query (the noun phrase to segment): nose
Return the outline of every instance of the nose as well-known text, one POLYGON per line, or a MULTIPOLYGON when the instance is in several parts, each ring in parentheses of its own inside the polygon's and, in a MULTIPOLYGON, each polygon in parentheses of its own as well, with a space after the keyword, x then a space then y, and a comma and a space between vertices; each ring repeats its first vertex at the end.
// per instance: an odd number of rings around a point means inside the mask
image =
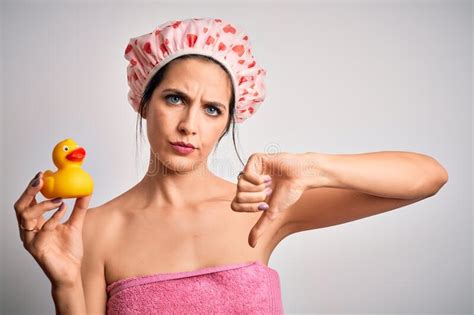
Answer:
POLYGON ((190 106, 185 112, 184 110, 183 116, 178 126, 179 131, 184 134, 186 135, 190 134, 195 135, 197 132, 197 118, 198 120, 197 113, 198 115, 197 109, 196 111, 197 106, 190 106))

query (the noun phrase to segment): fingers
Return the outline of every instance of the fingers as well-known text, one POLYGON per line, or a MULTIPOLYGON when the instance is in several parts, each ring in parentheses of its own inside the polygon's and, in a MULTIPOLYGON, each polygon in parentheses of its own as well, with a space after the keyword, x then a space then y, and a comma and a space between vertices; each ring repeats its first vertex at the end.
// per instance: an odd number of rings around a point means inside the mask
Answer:
POLYGON ((238 192, 232 202, 231 206, 235 211, 250 212, 254 212, 268 209, 268 204, 264 201, 272 194, 272 190, 269 186, 266 190, 259 192, 238 192))
POLYGON ((263 185, 270 181, 271 181, 271 177, 268 175, 255 173, 250 171, 244 171, 239 178, 239 181, 243 180, 253 185, 263 185))
POLYGON ((26 208, 33 200, 34 199, 37 192, 40 191, 42 184, 42 172, 38 172, 35 177, 31 180, 27 187, 22 194, 19 199, 15 202, 14 206, 16 213, 20 212, 26 208))
POLYGON ((70 217, 66 222, 66 224, 68 224, 81 230, 82 230, 84 219, 86 215, 87 210, 89 206, 90 201, 92 197, 92 195, 81 197, 80 197, 76 199, 72 213, 70 217))
POLYGON ((257 185, 252 184, 244 179, 241 178, 240 177, 236 195, 233 200, 231 204, 231 208, 235 211, 242 212, 255 212, 269 209, 269 205, 264 201, 272 194, 271 181, 264 185, 264 183, 257 185))
POLYGON ((55 229, 60 222, 61 219, 65 213, 67 207, 65 203, 63 201, 60 206, 58 210, 54 212, 54 213, 44 224, 42 228, 43 230, 50 231, 55 229))
POLYGON ((252 154, 249 159, 244 168, 242 175, 238 178, 240 179, 242 178, 254 184, 255 185, 259 185, 263 183, 267 180, 271 180, 271 176, 263 174, 265 170, 264 169, 264 155, 260 154, 252 154))
POLYGON ((271 178, 268 182, 263 181, 262 183, 258 184, 253 184, 255 183, 249 181, 245 178, 243 173, 242 175, 239 179, 237 185, 238 191, 255 192, 263 191, 265 188, 271 185, 271 178))
POLYGON ((272 192, 272 189, 273 188, 269 187, 264 190, 265 191, 253 192, 238 192, 236 195, 235 200, 239 203, 252 203, 264 201, 272 192))
POLYGON ((29 242, 35 237, 35 233, 43 228, 45 220, 43 214, 47 211, 54 209, 63 204, 61 198, 50 200, 46 200, 25 209, 18 214, 20 231, 20 239, 25 242, 29 242), (20 225, 21 225, 28 230, 21 229, 20 225), (26 231, 35 228, 35 231, 26 231))
POLYGON ((41 216, 46 212, 53 209, 57 208, 61 203, 63 201, 62 198, 54 198, 56 199, 51 199, 45 200, 20 212, 20 216, 21 222, 25 228, 30 228, 24 224, 27 222, 29 222, 41 216))
POLYGON ((31 234, 35 232, 33 231, 29 232, 24 230, 20 227, 22 226, 26 229, 32 229, 36 227, 38 220, 33 218, 28 218, 24 217, 25 211, 31 206, 35 206, 37 203, 35 197, 36 193, 41 189, 41 181, 42 173, 40 170, 33 178, 29 183, 27 187, 21 195, 19 199, 15 202, 14 207, 18 223, 20 238, 23 242, 24 239, 23 234, 27 233, 31 234))

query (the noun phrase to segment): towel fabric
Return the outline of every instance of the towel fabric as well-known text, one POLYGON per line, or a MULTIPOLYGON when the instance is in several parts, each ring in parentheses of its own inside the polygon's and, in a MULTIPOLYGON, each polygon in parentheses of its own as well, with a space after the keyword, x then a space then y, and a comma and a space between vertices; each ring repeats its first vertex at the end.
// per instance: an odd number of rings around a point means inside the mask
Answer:
POLYGON ((192 271, 159 274, 127 278, 116 281, 107 286, 107 314, 261 314, 284 314, 281 297, 280 280, 277 271, 257 261, 220 266, 210 267, 192 271))

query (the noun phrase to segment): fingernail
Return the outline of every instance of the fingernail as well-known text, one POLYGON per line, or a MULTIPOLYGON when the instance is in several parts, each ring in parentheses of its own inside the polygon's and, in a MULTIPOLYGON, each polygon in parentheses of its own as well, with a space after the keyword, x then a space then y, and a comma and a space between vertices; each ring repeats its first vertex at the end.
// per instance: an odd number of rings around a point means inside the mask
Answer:
POLYGON ((266 187, 270 187, 272 183, 271 181, 270 181, 266 183, 265 186, 266 187))
POLYGON ((269 209, 269 205, 265 203, 263 203, 259 205, 258 208, 260 210, 265 210, 269 209))
POLYGON ((62 198, 60 197, 50 200, 54 203, 58 203, 62 201, 62 198))
POLYGON ((38 172, 32 179, 31 178, 30 185, 32 185, 36 179, 38 179, 41 172, 42 171, 38 172))
POLYGON ((40 181, 40 180, 41 179, 37 178, 33 180, 31 186, 34 187, 38 186, 38 185, 40 181))
POLYGON ((271 194, 272 192, 272 188, 268 188, 266 194, 267 196, 271 194))
POLYGON ((273 181, 271 180, 273 179, 269 178, 265 180, 264 183, 267 183, 273 181))

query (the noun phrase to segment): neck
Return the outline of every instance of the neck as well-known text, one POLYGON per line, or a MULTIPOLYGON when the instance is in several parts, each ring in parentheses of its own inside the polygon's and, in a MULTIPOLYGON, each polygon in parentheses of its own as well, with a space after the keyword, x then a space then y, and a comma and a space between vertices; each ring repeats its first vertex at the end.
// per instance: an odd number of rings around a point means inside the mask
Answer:
POLYGON ((208 169, 206 161, 194 166, 190 169, 176 171, 169 168, 155 157, 150 164, 147 172, 138 185, 140 198, 143 203, 145 208, 151 207, 160 209, 167 208, 183 208, 198 203, 203 200, 203 197, 210 195, 210 187, 215 187, 215 182, 218 177, 208 169))

